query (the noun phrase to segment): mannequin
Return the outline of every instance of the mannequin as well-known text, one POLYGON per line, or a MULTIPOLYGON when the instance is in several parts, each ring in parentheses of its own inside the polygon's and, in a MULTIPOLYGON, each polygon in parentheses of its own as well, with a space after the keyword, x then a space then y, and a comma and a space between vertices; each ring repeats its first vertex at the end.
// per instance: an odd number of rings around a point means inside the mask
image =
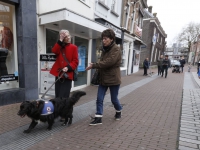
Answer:
POLYGON ((1 29, 0 32, 0 76, 7 75, 8 75, 8 73, 6 63, 6 59, 8 55, 8 50, 10 49, 13 42, 13 35, 11 31, 8 27, 2 26, 0 29, 1 29))

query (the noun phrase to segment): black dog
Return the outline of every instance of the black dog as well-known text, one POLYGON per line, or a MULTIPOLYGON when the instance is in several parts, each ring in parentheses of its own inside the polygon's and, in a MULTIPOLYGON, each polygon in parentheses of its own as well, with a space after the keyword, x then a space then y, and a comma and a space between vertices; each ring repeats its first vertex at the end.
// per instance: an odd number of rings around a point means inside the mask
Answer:
POLYGON ((47 122, 48 122, 48 130, 51 130, 55 119, 60 116, 61 117, 66 119, 62 125, 66 125, 68 122, 68 125, 71 125, 73 116, 72 114, 73 112, 73 107, 78 100, 84 95, 86 95, 86 93, 82 91, 76 91, 78 92, 74 92, 70 98, 59 98, 48 100, 53 103, 54 109, 53 107, 54 111, 52 113, 42 114, 44 110, 43 108, 45 107, 45 101, 41 100, 35 101, 25 101, 20 105, 20 109, 18 113, 19 116, 24 117, 27 115, 28 117, 32 119, 32 121, 27 130, 24 130, 24 133, 29 133, 38 123, 38 121, 47 122), (69 122, 68 120, 69 118, 69 122))

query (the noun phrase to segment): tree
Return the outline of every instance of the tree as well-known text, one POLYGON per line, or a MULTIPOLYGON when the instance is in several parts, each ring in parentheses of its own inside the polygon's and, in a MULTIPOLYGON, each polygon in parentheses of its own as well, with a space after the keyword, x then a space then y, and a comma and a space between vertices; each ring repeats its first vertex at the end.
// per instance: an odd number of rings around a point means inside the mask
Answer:
POLYGON ((197 38, 200 34, 200 23, 196 23, 190 22, 186 27, 182 29, 182 30, 178 36, 178 40, 181 44, 186 45, 187 45, 188 49, 188 55, 189 53, 191 48, 191 44, 197 41, 197 38))

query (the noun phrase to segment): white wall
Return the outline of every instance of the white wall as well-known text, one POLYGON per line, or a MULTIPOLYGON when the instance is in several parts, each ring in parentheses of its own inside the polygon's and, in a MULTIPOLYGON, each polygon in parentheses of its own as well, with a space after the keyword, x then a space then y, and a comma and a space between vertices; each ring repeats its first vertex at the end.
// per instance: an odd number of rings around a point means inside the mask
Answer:
POLYGON ((38 14, 46 13, 47 12, 61 9, 66 8, 69 10, 70 10, 88 18, 93 19, 94 17, 94 6, 95 0, 87 0, 87 4, 86 4, 80 0, 37 0, 38 6, 38 14))
POLYGON ((105 9, 102 5, 98 3, 98 0, 96 0, 95 4, 95 8, 94 13, 95 11, 95 17, 98 18, 102 18, 113 24, 118 27, 120 27, 121 12, 122 0, 116 0, 117 2, 117 8, 116 12, 119 16, 118 17, 114 15, 111 11, 112 0, 107 0, 106 6, 110 7, 109 8, 109 10, 105 9))

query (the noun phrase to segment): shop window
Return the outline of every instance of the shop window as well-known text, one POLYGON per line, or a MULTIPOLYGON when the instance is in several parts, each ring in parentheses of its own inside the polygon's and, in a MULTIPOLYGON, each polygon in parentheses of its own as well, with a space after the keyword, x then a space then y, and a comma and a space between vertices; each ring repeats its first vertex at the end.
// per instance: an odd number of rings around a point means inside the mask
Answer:
POLYGON ((52 30, 48 29, 46 29, 46 53, 52 53, 52 48, 58 40, 59 38, 59 32, 57 31, 52 30))
POLYGON ((75 36, 74 42, 75 40, 75 44, 78 48, 79 62, 78 69, 77 67, 78 71, 78 81, 75 81, 74 83, 74 87, 76 87, 82 85, 86 85, 87 83, 87 71, 85 71, 85 69, 88 65, 88 42, 90 42, 86 39, 85 39, 78 37, 75 36))
POLYGON ((13 19, 15 15, 15 10, 14 6, 1 2, 0 3, 0 90, 4 89, 17 88, 19 87, 18 80, 18 70, 17 65, 18 67, 17 56, 17 50, 15 46, 14 41, 16 41, 16 33, 14 32, 15 22, 13 22, 13 19))

